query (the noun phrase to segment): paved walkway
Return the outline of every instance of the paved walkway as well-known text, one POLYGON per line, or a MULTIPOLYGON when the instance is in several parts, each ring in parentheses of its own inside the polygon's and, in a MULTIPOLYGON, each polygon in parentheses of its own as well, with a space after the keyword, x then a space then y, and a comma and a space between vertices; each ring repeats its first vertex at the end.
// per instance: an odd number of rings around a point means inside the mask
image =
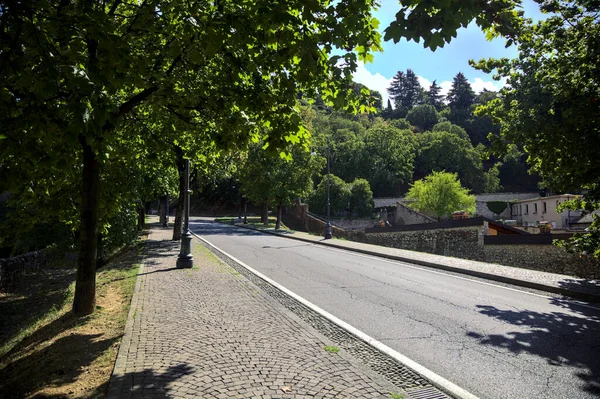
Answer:
MULTIPOLYGON (((406 250, 337 239, 325 240, 321 237, 302 232, 282 230, 277 231, 273 228, 260 228, 261 231, 294 239, 338 248, 386 258, 418 264, 488 279, 570 296, 580 299, 600 303, 600 281, 584 279, 566 275, 538 271, 496 264, 406 250)), ((237 226, 248 227, 241 224, 237 226)))
POLYGON ((205 398, 391 398, 390 392, 401 393, 395 387, 367 369, 343 352, 333 353, 325 349, 330 343, 314 329, 291 313, 197 243, 194 243, 195 269, 175 269, 179 243, 170 242, 171 230, 153 226, 147 244, 147 255, 138 278, 127 325, 109 388, 109 398, 149 398, 158 397, 205 398))

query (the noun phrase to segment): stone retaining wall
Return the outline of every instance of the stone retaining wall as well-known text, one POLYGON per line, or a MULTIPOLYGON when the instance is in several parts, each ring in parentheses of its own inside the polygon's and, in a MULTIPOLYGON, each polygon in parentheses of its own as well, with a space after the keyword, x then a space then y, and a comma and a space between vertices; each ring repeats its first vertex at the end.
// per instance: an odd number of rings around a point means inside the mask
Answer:
MULTIPOLYGON (((571 254, 560 248, 549 245, 484 245, 484 230, 486 226, 473 226, 473 227, 381 233, 371 233, 367 234, 363 231, 354 231, 332 228, 334 237, 370 244, 455 257, 548 272, 563 274, 592 279, 600 279, 600 261, 589 257, 582 258, 575 254, 571 254)), ((290 221, 297 227, 288 226, 295 229, 322 235, 325 229, 325 224, 318 219, 312 218, 307 214, 307 210, 300 205, 289 216, 290 221)))
POLYGON ((581 257, 575 254, 568 253, 564 249, 550 245, 484 245, 485 262, 500 264, 547 272, 556 273, 592 279, 600 279, 600 261, 589 257, 581 257))

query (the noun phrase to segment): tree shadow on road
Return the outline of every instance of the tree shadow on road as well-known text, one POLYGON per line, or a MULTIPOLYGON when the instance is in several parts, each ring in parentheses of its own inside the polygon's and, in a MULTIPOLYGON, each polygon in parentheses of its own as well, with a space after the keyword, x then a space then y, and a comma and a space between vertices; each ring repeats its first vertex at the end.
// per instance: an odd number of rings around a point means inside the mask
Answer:
POLYGON ((582 293, 581 298, 596 303, 600 303, 599 297, 600 297, 600 280, 573 279, 566 279, 559 282, 559 287, 580 293, 582 293))
POLYGON ((600 351, 597 343, 600 336, 600 310, 569 300, 554 298, 551 303, 564 309, 570 313, 557 311, 546 313, 530 311, 503 310, 493 306, 477 305, 478 311, 482 314, 520 327, 529 328, 527 332, 517 331, 504 334, 482 335, 475 332, 467 332, 468 336, 475 338, 482 344, 506 349, 515 354, 526 353, 538 356, 546 359, 548 363, 556 367, 567 366, 578 369, 575 375, 584 382, 584 390, 595 395, 600 395, 600 351))

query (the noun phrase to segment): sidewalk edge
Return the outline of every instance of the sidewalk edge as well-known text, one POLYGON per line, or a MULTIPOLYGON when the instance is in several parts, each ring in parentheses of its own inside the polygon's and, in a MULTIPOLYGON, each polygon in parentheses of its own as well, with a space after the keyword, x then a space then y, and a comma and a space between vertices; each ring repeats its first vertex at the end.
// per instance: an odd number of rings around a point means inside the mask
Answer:
MULTIPOLYGON (((127 359, 132 337, 134 324, 134 316, 138 307, 142 282, 144 275, 148 254, 147 247, 146 247, 139 267, 133 295, 131 301, 123 336, 119 345, 119 349, 113 370, 109 382, 109 387, 107 393, 107 399, 120 399, 124 380, 127 359)), ((146 239, 146 246, 149 239, 146 239)))
POLYGON ((272 285, 285 294, 291 297, 305 306, 371 346, 397 361, 429 381, 432 385, 455 398, 460 399, 479 399, 479 398, 416 362, 398 352, 331 314, 309 301, 264 275, 215 245, 203 238, 197 234, 192 232, 195 237, 214 249, 228 257, 248 270, 267 283, 272 285))

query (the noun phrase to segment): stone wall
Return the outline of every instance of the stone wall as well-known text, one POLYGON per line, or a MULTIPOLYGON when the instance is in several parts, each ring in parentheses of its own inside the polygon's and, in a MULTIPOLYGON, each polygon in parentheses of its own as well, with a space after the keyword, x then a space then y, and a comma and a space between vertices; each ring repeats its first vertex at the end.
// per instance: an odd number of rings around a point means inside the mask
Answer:
POLYGON ((419 224, 436 222, 436 220, 421 213, 412 209, 400 202, 396 203, 396 210, 394 224, 398 225, 419 224))
POLYGON ((487 262, 535 270, 569 275, 592 279, 596 279, 600 278, 600 261, 588 257, 582 258, 575 254, 568 253, 564 249, 556 247, 552 245, 484 245, 485 262, 487 262))
POLYGON ((44 249, 13 257, 9 258, 0 259, 0 291, 4 291, 10 287, 21 277, 31 271, 36 270, 46 265, 48 258, 44 249))
MULTIPOLYGON (((334 237, 370 244, 449 256, 529 269, 563 274, 592 279, 600 279, 600 260, 588 258, 581 258, 577 255, 568 253, 562 249, 549 245, 484 245, 484 237, 485 225, 479 226, 447 229, 425 230, 367 234, 363 231, 332 228, 334 237)), ((292 211, 287 214, 284 223, 293 229, 310 232, 319 235, 323 235, 325 230, 325 222, 309 216, 307 206, 299 205, 292 211)))
POLYGON ((336 219, 332 221, 335 226, 345 230, 361 230, 372 227, 378 222, 373 219, 336 219))
POLYGON ((475 213, 479 216, 483 216, 493 220, 500 219, 504 219, 504 220, 512 218, 511 213, 511 206, 507 201, 507 206, 505 210, 499 215, 497 215, 491 211, 489 209, 487 205, 488 201, 484 201, 476 200, 476 209, 475 213))
POLYGON ((365 239, 360 241, 371 244, 430 253, 476 260, 481 260, 483 257, 483 229, 480 227, 472 227, 470 228, 464 228, 437 230, 425 230, 405 232, 385 233, 375 233, 365 234, 365 239))
POLYGON ((521 193, 512 193, 508 192, 506 193, 484 193, 475 195, 476 203, 476 215, 483 216, 492 219, 496 219, 499 217, 502 219, 512 219, 510 205, 498 216, 489 210, 487 206, 487 201, 504 201, 508 203, 513 200, 521 200, 539 197, 539 192, 521 193))

